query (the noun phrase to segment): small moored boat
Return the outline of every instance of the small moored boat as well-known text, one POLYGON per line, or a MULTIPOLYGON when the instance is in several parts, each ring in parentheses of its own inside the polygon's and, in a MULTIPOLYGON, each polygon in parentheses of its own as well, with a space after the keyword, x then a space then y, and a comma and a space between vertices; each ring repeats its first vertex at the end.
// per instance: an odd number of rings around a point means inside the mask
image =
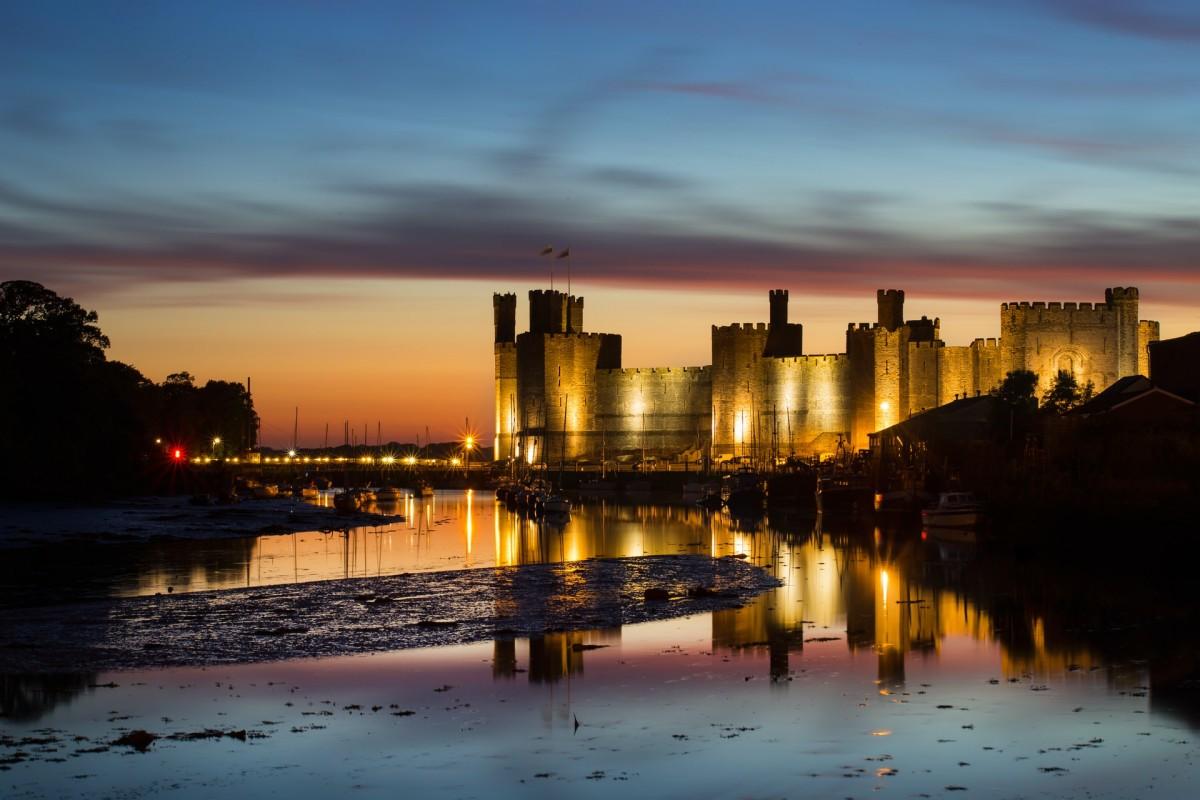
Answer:
POLYGON ((980 507, 973 493, 967 492, 944 492, 939 495, 938 502, 936 506, 922 510, 922 521, 926 526, 947 527, 972 527, 980 521, 980 507))

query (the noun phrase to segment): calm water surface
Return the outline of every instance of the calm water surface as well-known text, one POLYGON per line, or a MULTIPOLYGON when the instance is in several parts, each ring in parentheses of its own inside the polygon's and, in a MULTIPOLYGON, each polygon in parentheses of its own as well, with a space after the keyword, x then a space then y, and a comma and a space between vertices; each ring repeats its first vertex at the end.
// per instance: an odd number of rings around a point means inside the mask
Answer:
POLYGON ((190 589, 647 553, 745 554, 784 583, 742 608, 642 625, 374 655, 218 668, 3 678, 3 704, 0 791, 6 797, 262 794, 487 797, 507 796, 810 797, 1193 797, 1200 778, 1192 717, 1155 694, 1155 667, 1136 652, 1114 653, 1071 613, 1013 591, 981 592, 972 542, 912 532, 847 531, 802 520, 737 521, 684 508, 586 507, 565 528, 539 527, 478 496, 447 492, 402 526, 332 535, 262 536, 225 549, 191 543, 196 562, 171 549, 143 552, 137 566, 105 579, 115 595, 190 589), (248 729, 249 740, 158 741, 144 754, 121 747, 90 753, 133 727, 164 734, 248 729))

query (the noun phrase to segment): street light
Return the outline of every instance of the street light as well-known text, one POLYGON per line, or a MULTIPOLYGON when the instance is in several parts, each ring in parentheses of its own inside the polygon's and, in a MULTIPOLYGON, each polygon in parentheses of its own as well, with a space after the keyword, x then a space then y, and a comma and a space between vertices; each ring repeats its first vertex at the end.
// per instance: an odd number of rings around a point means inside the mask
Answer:
POLYGON ((468 474, 470 470, 470 460, 471 452, 475 444, 475 438, 473 434, 467 434, 464 439, 464 448, 466 460, 466 470, 468 474))
POLYGON ((221 437, 217 436, 212 439, 212 453, 215 458, 216 452, 216 448, 220 445, 222 441, 221 437))

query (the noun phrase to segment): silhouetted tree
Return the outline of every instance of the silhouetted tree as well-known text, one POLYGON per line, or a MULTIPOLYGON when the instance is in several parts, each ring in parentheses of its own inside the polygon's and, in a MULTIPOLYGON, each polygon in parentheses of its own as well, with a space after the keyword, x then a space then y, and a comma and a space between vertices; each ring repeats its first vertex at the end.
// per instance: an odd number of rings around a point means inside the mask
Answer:
POLYGON ((1053 380, 1049 388, 1044 395, 1042 403, 1044 409, 1057 414, 1063 414, 1085 402, 1085 391, 1089 399, 1095 388, 1090 384, 1082 391, 1073 373, 1065 370, 1059 370, 1053 380))
POLYGON ((166 445, 182 446, 190 452, 205 452, 216 435, 236 451, 249 447, 258 422, 250 397, 241 384, 213 381, 198 389, 188 372, 174 373, 159 387, 129 365, 104 359, 109 342, 98 327, 98 315, 32 281, 0 282, 0 398, 0 493, 18 497, 103 494, 143 489, 142 479, 164 461, 166 445))
POLYGON ((1022 408, 1031 408, 1036 407, 1036 390, 1038 382, 1038 376, 1030 370, 1017 370, 1008 372, 999 387, 993 390, 993 394, 1012 405, 1022 408))

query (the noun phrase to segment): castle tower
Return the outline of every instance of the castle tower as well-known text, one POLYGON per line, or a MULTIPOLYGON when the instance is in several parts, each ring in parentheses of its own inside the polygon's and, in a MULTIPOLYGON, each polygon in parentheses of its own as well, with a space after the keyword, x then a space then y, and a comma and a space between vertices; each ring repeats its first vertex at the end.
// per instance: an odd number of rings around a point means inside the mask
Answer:
POLYGON ((886 289, 877 290, 878 325, 890 331, 900 328, 904 323, 904 290, 886 289))
POLYGON ((769 357, 795 357, 803 354, 802 339, 803 329, 801 324, 788 322, 788 289, 778 289, 769 291, 770 312, 767 341, 762 355, 769 357))
POLYGON ((788 290, 784 289, 774 289, 769 292, 770 313, 769 322, 772 329, 781 328, 788 323, 788 290))
POLYGON ((493 460, 504 461, 514 454, 514 435, 516 428, 517 386, 516 311, 516 295, 511 293, 493 295, 494 326, 495 394, 495 435, 493 443, 493 460))
POLYGON ((516 295, 511 293, 500 294, 495 292, 493 299, 495 343, 514 343, 516 332, 516 295))
POLYGON ((584 329, 583 324, 584 298, 572 295, 568 299, 568 332, 573 333, 582 333, 584 329))
POLYGON ((1105 290, 1105 304, 1115 312, 1116 322, 1117 378, 1138 374, 1139 358, 1139 290, 1134 287, 1116 287, 1105 290))

